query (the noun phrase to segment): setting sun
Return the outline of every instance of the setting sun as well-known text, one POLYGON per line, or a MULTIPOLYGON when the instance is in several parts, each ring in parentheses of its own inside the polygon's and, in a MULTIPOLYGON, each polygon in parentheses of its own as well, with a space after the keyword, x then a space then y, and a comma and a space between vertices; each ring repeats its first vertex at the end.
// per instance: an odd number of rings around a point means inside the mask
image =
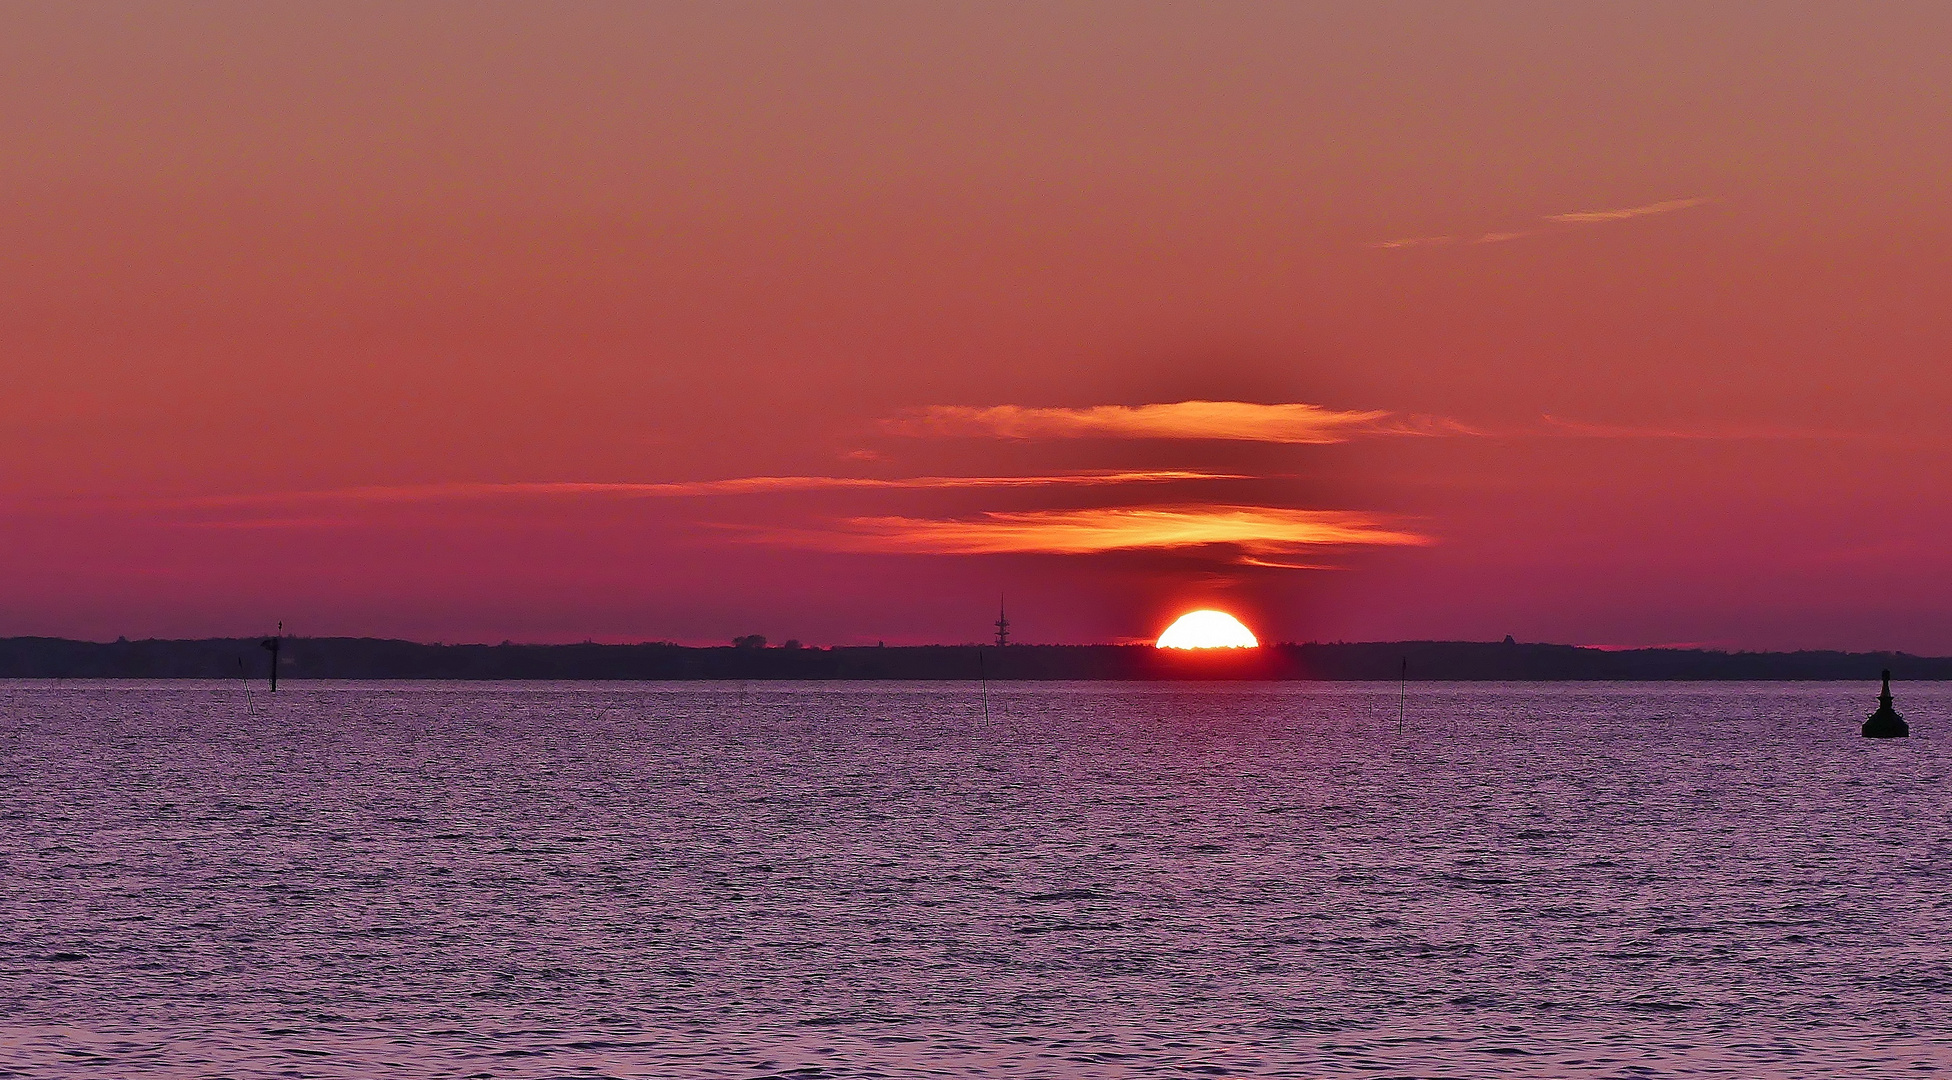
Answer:
POLYGON ((1158 638, 1157 647, 1179 649, 1236 648, 1254 648, 1259 646, 1258 639, 1232 615, 1216 610, 1198 610, 1182 615, 1158 638))

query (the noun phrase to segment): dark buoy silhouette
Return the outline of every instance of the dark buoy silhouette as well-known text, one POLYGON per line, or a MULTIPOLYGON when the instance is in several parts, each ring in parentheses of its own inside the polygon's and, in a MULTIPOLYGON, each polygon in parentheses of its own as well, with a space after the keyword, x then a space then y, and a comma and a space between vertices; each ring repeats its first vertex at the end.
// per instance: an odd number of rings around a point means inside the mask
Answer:
POLYGON ((1868 738, 1908 738, 1908 726, 1900 714, 1894 710, 1892 696, 1889 685, 1891 674, 1888 669, 1882 672, 1883 683, 1878 709, 1868 717, 1862 728, 1862 736, 1868 738))

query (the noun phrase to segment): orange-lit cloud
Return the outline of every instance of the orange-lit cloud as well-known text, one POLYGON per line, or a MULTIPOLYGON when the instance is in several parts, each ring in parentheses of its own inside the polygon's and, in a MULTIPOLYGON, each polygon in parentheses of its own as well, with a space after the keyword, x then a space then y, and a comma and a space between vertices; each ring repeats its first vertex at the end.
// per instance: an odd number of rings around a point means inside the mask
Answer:
POLYGON ((1459 242, 1458 237, 1448 235, 1434 236, 1410 237, 1373 243, 1371 247, 1388 249, 1449 244, 1459 242))
MULTIPOLYGON (((1542 220, 1560 225, 1591 225, 1669 213, 1700 206, 1715 201, 1708 197, 1693 197, 1664 201, 1632 207, 1592 211, 1569 212, 1544 216, 1542 220)), ((1401 238, 1373 243, 1370 247, 1390 249, 1451 244, 1485 244, 1500 243, 1540 234, 1540 229, 1489 231, 1473 236, 1439 235, 1401 238)))
POLYGON ((1501 243, 1533 235, 1535 230, 1485 232, 1473 237, 1463 237, 1447 235, 1405 238, 1379 242, 1369 245, 1376 248, 1401 248, 1459 243, 1468 244, 1486 244, 1501 243))
POLYGON ((754 540, 842 552, 971 555, 1010 554, 1091 554, 1138 550, 1174 550, 1225 544, 1239 553, 1234 561, 1246 565, 1301 567, 1284 557, 1329 547, 1428 545, 1431 538, 1399 528, 1381 517, 1360 512, 1229 505, 1182 505, 987 513, 971 518, 862 517, 846 520, 833 530, 765 532, 754 540))
POLYGON ((1001 405, 984 407, 930 406, 904 417, 884 421, 883 427, 892 433, 917 436, 978 436, 1017 439, 1199 439, 1304 444, 1334 444, 1365 436, 1422 436, 1472 434, 1472 430, 1457 422, 1438 417, 1407 416, 1381 410, 1338 410, 1307 403, 1263 403, 1195 400, 1134 406, 1102 405, 1079 408, 1054 408, 1001 405))
POLYGON ((1665 201, 1633 207, 1594 211, 1573 212, 1548 215, 1545 220, 1565 224, 1591 224, 1609 222, 1674 212, 1700 206, 1713 201, 1707 197, 1693 197, 1665 201))
POLYGON ((932 476, 890 479, 823 476, 763 476, 704 481, 650 483, 563 482, 455 483, 379 486, 238 495, 201 496, 168 501, 162 505, 190 509, 327 502, 348 503, 407 503, 516 497, 602 496, 633 498, 659 498, 858 489, 877 490, 913 490, 1093 486, 1248 478, 1241 474, 1183 470, 1099 470, 1027 476, 932 476))

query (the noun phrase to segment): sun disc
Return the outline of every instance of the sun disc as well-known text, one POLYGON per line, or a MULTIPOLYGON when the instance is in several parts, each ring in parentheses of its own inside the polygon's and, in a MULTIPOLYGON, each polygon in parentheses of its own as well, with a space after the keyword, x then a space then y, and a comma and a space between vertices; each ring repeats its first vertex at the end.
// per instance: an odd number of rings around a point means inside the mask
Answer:
POLYGON ((1258 640, 1240 621, 1230 614, 1216 610, 1204 609, 1187 613, 1178 618, 1158 639, 1156 646, 1163 649, 1254 648, 1259 646, 1258 640))

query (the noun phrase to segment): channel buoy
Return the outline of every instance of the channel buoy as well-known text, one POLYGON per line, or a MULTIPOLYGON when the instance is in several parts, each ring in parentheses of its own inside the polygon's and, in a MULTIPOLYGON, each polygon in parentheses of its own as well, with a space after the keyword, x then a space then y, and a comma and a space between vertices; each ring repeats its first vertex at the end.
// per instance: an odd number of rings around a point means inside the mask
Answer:
POLYGON ((1862 728, 1862 736, 1868 738, 1908 738, 1908 726, 1900 714, 1894 710, 1892 696, 1889 685, 1891 673, 1888 669, 1882 672, 1883 686, 1879 699, 1879 708, 1868 717, 1862 728))

